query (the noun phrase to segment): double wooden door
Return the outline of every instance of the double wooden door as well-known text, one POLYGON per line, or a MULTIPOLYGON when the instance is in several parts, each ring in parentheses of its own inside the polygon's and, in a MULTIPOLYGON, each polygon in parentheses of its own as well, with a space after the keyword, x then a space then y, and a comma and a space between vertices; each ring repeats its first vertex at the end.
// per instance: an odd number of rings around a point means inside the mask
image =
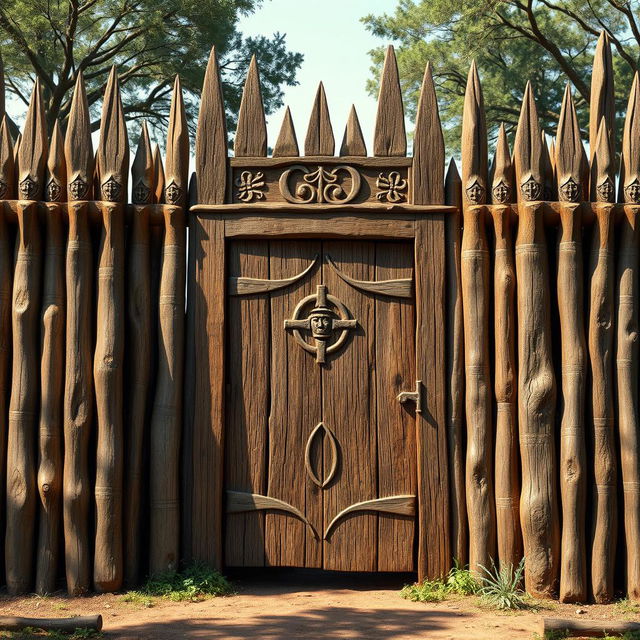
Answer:
POLYGON ((227 385, 224 468, 225 495, 224 548, 226 566, 291 566, 360 571, 410 571, 415 569, 414 552, 416 493, 415 403, 399 401, 398 395, 416 389, 415 358, 414 252, 412 242, 285 240, 234 240, 227 249, 227 385))

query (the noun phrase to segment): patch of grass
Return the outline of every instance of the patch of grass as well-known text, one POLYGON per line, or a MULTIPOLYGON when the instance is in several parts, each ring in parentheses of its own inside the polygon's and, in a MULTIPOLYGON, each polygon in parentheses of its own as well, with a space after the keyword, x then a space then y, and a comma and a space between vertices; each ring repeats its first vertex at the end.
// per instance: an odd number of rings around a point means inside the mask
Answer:
POLYGON ((129 591, 122 595, 119 599, 123 602, 145 608, 150 608, 154 606, 154 598, 143 593, 142 592, 133 590, 134 591, 129 591))
POLYGON ((77 629, 71 633, 64 633, 60 631, 45 631, 40 629, 28 627, 18 632, 0 631, 0 638, 14 640, 40 640, 44 639, 49 640, 99 640, 105 637, 102 633, 94 630, 84 629, 77 629))
POLYGON ((481 576, 481 586, 477 593, 484 604, 502 611, 523 609, 528 607, 527 596, 520 586, 524 569, 524 558, 515 569, 509 565, 498 569, 492 561, 492 568, 481 567, 485 575, 481 576))
POLYGON ((159 574, 150 578, 144 586, 137 592, 135 597, 160 597, 175 601, 195 601, 206 597, 231 595, 234 591, 230 582, 220 573, 202 564, 194 564, 187 567, 181 572, 172 571, 159 574))
POLYGON ((640 603, 635 602, 631 601, 627 598, 619 600, 614 604, 616 612, 622 615, 627 616, 636 616, 640 615, 640 603))
POLYGON ((400 593, 401 597, 414 601, 421 602, 438 602, 443 600, 450 595, 471 595, 477 592, 480 586, 474 576, 466 569, 455 566, 444 579, 428 581, 405 586, 400 593))

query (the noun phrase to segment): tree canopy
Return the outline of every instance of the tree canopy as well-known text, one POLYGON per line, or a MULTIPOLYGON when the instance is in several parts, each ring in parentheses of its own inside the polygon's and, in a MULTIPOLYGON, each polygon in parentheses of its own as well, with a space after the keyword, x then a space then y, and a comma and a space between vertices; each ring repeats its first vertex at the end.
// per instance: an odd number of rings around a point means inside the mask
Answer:
POLYGON ((93 128, 98 128, 99 104, 104 92, 110 67, 115 64, 119 72, 125 115, 128 120, 146 118, 153 127, 164 128, 168 121, 170 97, 175 74, 180 73, 187 108, 193 118, 211 46, 215 44, 219 57, 230 130, 234 129, 245 76, 252 54, 256 55, 260 66, 265 110, 269 114, 282 105, 282 85, 296 85, 296 73, 302 62, 303 54, 287 51, 284 35, 276 33, 271 37, 244 37, 237 29, 239 16, 255 12, 263 0, 3 0, 0 4, 0 49, 4 61, 7 89, 27 105, 33 83, 38 77, 42 84, 49 129, 58 118, 64 123, 69 111, 73 87, 78 73, 84 73, 89 103, 95 120, 93 128))
MULTIPOLYGON (((636 22, 640 0, 458 0, 399 0, 393 13, 362 18, 366 27, 376 35, 399 43, 397 54, 407 111, 411 117, 415 114, 419 90, 426 62, 431 60, 440 103, 441 116, 448 145, 459 148, 463 100, 470 61, 475 58, 480 71, 490 135, 495 138, 500 122, 505 122, 508 131, 515 129, 526 81, 531 79, 542 126, 549 132, 555 132, 566 81, 572 82, 580 123, 586 132, 592 58, 599 33, 604 29, 610 34, 613 52, 617 109, 620 113, 625 106, 633 74, 639 67, 640 25, 636 22)), ((371 52, 376 78, 385 52, 381 48, 371 52)), ((377 90, 376 80, 370 80, 368 86, 372 93, 377 90)))

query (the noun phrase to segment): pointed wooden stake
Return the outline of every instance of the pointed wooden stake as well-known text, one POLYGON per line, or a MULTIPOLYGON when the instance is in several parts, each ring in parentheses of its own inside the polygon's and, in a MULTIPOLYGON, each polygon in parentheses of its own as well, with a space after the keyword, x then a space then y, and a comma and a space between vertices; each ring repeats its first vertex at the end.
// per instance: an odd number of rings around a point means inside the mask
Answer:
POLYGON ((200 202, 204 204, 219 204, 224 202, 226 187, 227 144, 226 119, 219 67, 214 46, 211 51, 205 75, 202 93, 195 146, 196 163, 196 171, 198 178, 198 190, 200 202))
POLYGON ((553 177, 556 175, 551 157, 551 152, 547 144, 547 138, 546 133, 543 129, 541 132, 541 144, 543 183, 542 197, 545 201, 553 201, 557 200, 557 187, 553 177))
POLYGON ((610 39, 609 35, 604 29, 600 34, 594 56, 591 82, 589 136, 590 148, 590 157, 591 161, 595 152, 597 134, 601 120, 604 116, 615 157, 615 111, 614 78, 610 39))
POLYGON ((153 149, 154 183, 155 187, 154 192, 154 202, 159 204, 164 203, 165 179, 164 167, 161 153, 158 145, 156 144, 153 149))
POLYGON ((180 80, 176 76, 171 106, 167 143, 165 173, 165 195, 164 200, 167 204, 185 206, 188 184, 189 147, 189 136, 180 80))
POLYGON ((567 202, 578 202, 584 199, 584 186, 582 182, 585 171, 585 159, 578 121, 569 85, 567 84, 563 99, 557 132, 556 168, 558 193, 560 200, 567 202))
POLYGON ((86 200, 91 199, 91 187, 93 179, 94 163, 94 157, 91 139, 91 122, 83 76, 81 71, 77 78, 70 111, 65 139, 65 157, 67 165, 67 189, 69 201, 86 200))
POLYGON ((299 156, 299 150, 294 126, 289 106, 287 107, 285 113, 279 134, 273 152, 273 157, 295 157, 299 156))
POLYGON ((238 123, 234 145, 234 153, 236 157, 263 157, 267 155, 267 133, 264 109, 261 92, 259 73, 255 55, 253 55, 250 63, 239 110, 238 123))
POLYGON ((615 202, 615 159, 608 125, 605 116, 602 116, 596 139, 595 146, 593 151, 590 183, 591 189, 590 200, 594 202, 615 202))
POLYGON ((367 153, 366 146, 355 107, 356 106, 352 105, 346 126, 340 152, 340 156, 357 156, 366 157, 367 153))
POLYGON ((413 150, 412 177, 410 182, 411 194, 411 203, 416 204, 440 204, 444 202, 444 187, 442 177, 442 169, 444 165, 444 142, 430 63, 426 64, 416 116, 413 150))
POLYGON ((64 138, 61 132, 59 121, 56 120, 52 134, 47 165, 45 185, 45 199, 50 202, 65 202, 67 198, 66 190, 67 186, 66 173, 66 163, 64 155, 64 138))
POLYGON ((15 199, 16 188, 15 187, 15 174, 14 149, 6 115, 2 119, 0 130, 0 199, 4 200, 15 199))
POLYGON ((132 166, 132 200, 133 204, 147 204, 153 202, 154 174, 154 163, 150 140, 146 121, 142 122, 141 134, 132 166))
POLYGON ((487 136, 482 91, 475 61, 473 61, 469 72, 465 96, 463 119, 462 142, 462 173, 463 201, 468 204, 483 204, 487 202, 487 136))
POLYGON ((521 111, 514 144, 514 162, 516 178, 517 196, 517 201, 536 201, 543 199, 544 176, 542 142, 542 133, 539 125, 537 111, 530 82, 527 82, 522 103, 521 111))
POLYGON ((20 198, 26 200, 41 200, 44 193, 44 177, 48 151, 48 142, 44 109, 41 93, 40 82, 36 79, 23 129, 22 140, 18 152, 18 190, 20 198))
POLYGON ((513 202, 515 193, 514 184, 515 182, 514 169, 509 149, 504 123, 501 123, 499 128, 498 137, 494 159, 492 165, 491 188, 491 199, 494 204, 505 204, 513 202))
POLYGON ((403 103, 396 58, 394 48, 390 45, 387 49, 382 71, 378 101, 378 107, 374 135, 374 156, 405 156, 407 147, 403 103))
POLYGON ((310 118, 305 141, 305 155, 333 156, 335 147, 335 143, 324 86, 322 82, 319 85, 315 98, 310 118))
POLYGON ((635 204, 640 204, 640 80, 636 71, 630 92, 625 120, 622 145, 622 166, 620 178, 623 202, 635 204))

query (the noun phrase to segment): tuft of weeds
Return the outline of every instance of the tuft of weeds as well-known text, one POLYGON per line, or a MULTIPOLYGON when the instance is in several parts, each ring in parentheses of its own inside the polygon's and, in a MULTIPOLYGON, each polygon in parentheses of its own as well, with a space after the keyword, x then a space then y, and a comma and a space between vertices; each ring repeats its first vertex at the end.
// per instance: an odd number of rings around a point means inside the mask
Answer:
POLYGON ((125 593, 120 597, 120 600, 125 603, 145 608, 150 608, 154 606, 154 598, 145 594, 140 591, 133 590, 125 593))
POLYGON ((481 586, 477 593, 480 597, 481 601, 491 607, 502 611, 523 609, 528 607, 527 596, 520 586, 524 569, 524 558, 515 570, 511 564, 498 569, 493 561, 491 570, 485 567, 481 567, 485 575, 480 577, 481 586))
POLYGON ((171 571, 152 576, 133 598, 156 597, 166 598, 173 601, 195 601, 206 597, 231 595, 234 591, 232 585, 221 573, 199 563, 187 566, 182 572, 171 571))
POLYGON ((633 616, 635 617, 640 615, 640 603, 634 602, 627 598, 619 600, 615 604, 615 609, 617 613, 626 616, 633 616))
POLYGON ((466 569, 455 566, 444 579, 428 581, 405 586, 400 593, 401 597, 410 600, 420 602, 440 602, 450 595, 471 595, 477 592, 480 586, 474 576, 466 569))

